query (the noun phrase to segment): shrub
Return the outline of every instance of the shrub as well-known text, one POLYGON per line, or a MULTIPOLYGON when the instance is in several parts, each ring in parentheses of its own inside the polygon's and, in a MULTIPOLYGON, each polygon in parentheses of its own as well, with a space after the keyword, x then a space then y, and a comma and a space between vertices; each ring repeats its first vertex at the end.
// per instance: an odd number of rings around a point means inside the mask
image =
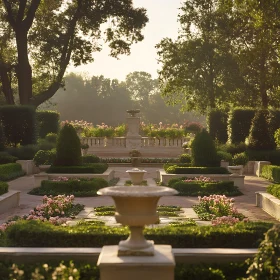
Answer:
POLYGON ((56 144, 57 139, 58 135, 55 133, 48 133, 45 137, 45 138, 48 142, 56 144))
POLYGON ((191 156, 192 155, 186 154, 181 154, 179 157, 179 162, 182 163, 191 163, 191 159, 192 161, 191 156))
POLYGON ((272 184, 274 185, 269 185, 266 190, 268 193, 274 196, 279 199, 280 199, 280 185, 278 184, 272 184))
POLYGON ((94 155, 86 155, 82 156, 82 163, 85 164, 94 163, 98 163, 100 162, 100 158, 98 156, 94 155))
POLYGON ((49 140, 44 139, 40 139, 42 138, 38 139, 38 149, 41 150, 50 150, 56 148, 56 144, 48 141, 49 140))
POLYGON ((227 143, 227 144, 218 145, 218 150, 219 150, 229 153, 233 156, 234 154, 241 153, 247 150, 247 145, 245 143, 241 142, 242 143, 235 144, 231 144, 227 143))
POLYGON ((245 152, 242 153, 236 154, 235 154, 232 159, 233 165, 240 165, 245 166, 249 160, 249 159, 245 152))
POLYGON ((18 158, 20 160, 32 160, 34 157, 36 153, 39 149, 40 148, 36 145, 27 145, 25 146, 20 146, 16 148, 15 147, 7 148, 6 151, 11 155, 18 158))
POLYGON ((81 164, 81 147, 80 140, 76 132, 75 128, 71 125, 67 123, 65 123, 65 124, 60 131, 59 135, 58 136, 56 150, 56 159, 54 163, 54 165, 59 166, 76 166, 81 164))
POLYGON ((268 121, 269 123, 269 132, 271 137, 273 138, 275 132, 279 127, 280 129, 280 111, 278 110, 270 110, 269 113, 268 121))
POLYGON ((8 105, 6 106, 0 106, 0 119, 3 127, 6 143, 15 147, 19 144, 22 145, 36 144, 36 130, 35 111, 34 107, 22 105, 18 106, 14 105, 8 105))
POLYGON ((194 122, 190 122, 192 123, 188 123, 185 128, 185 132, 187 133, 191 133, 196 134, 202 130, 202 128, 201 124, 194 122))
POLYGON ((201 166, 205 167, 212 166, 219 166, 220 164, 214 142, 210 135, 209 134, 204 128, 201 132, 197 133, 191 145, 192 161, 192 165, 195 166, 201 166))
POLYGON ((279 149, 280 146, 280 128, 276 130, 274 134, 274 139, 276 144, 279 149))
POLYGON ((53 195, 53 196, 65 194, 68 195, 73 195, 77 197, 96 196, 97 191, 102 188, 108 187, 108 183, 105 179, 101 178, 84 179, 82 178, 76 179, 74 178, 60 177, 53 180, 45 180, 41 182, 41 187, 33 189, 29 194, 38 195, 53 195))
POLYGON ((246 153, 251 161, 267 161, 271 162, 272 165, 280 165, 280 150, 261 151, 259 151, 247 150, 246 153))
POLYGON ((0 182, 0 195, 4 194, 8 192, 9 185, 5 182, 0 182))
POLYGON ((216 140, 221 143, 226 143, 228 138, 227 133, 227 125, 228 113, 224 111, 216 109, 212 109, 209 113, 207 118, 207 122, 209 133, 213 140, 216 140))
POLYGON ((0 155, 0 164, 15 163, 18 159, 18 158, 11 155, 5 152, 1 152, 0 155))
POLYGON ((1 124, 0 125, 0 151, 3 151, 5 147, 5 137, 3 128, 1 124))
POLYGON ((265 235, 265 239, 261 243, 259 247, 258 252, 252 261, 250 261, 251 264, 247 272, 249 277, 245 279, 279 279, 280 273, 280 225, 276 223, 265 235))
POLYGON ((56 150, 54 149, 52 150, 46 150, 48 151, 43 150, 39 150, 35 155, 33 159, 34 162, 36 166, 43 165, 49 165, 53 164, 54 161, 56 157, 56 150))
POLYGON ((176 165, 172 165, 168 167, 167 166, 166 173, 171 174, 229 174, 228 170, 226 168, 222 167, 183 167, 176 165))
POLYGON ((280 166, 268 165, 264 165, 262 169, 261 176, 262 177, 268 180, 278 183, 280 183, 280 166))
POLYGON ((38 130, 38 134, 40 138, 45 138, 45 136, 49 133, 53 133, 57 134, 59 129, 59 113, 58 113, 54 111, 38 111, 37 110, 36 115, 38 130))
POLYGON ((255 150, 271 150, 275 149, 275 145, 274 141, 269 132, 268 124, 268 120, 267 120, 269 112, 266 110, 260 110, 256 112, 252 122, 248 139, 248 149, 255 150))
POLYGON ((7 181, 24 175, 25 173, 22 169, 21 165, 17 163, 10 163, 6 164, 0 165, 0 181, 7 181))
POLYGON ((255 114, 255 110, 250 108, 245 109, 243 108, 236 108, 229 113, 228 124, 228 139, 229 143, 237 144, 241 142, 245 142, 246 137, 249 135, 250 128, 251 126, 251 122, 255 114))
POLYGON ((78 166, 56 166, 52 165, 48 170, 47 172, 50 173, 74 173, 80 174, 84 173, 97 174, 101 174, 105 172, 108 168, 108 164, 104 163, 95 163, 91 164, 78 166))
POLYGON ((219 160, 223 160, 228 162, 231 163, 232 159, 232 155, 230 153, 222 151, 217 151, 217 153, 219 160))

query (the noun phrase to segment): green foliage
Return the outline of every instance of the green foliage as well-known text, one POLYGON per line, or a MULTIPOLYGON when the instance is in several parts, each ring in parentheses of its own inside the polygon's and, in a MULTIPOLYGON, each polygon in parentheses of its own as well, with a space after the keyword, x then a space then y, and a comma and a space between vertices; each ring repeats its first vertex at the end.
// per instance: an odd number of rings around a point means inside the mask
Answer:
POLYGON ((80 140, 73 126, 67 123, 66 123, 61 129, 58 136, 56 148, 56 158, 54 164, 54 165, 59 166, 77 166, 81 164, 81 147, 80 140))
POLYGON ((66 195, 73 195, 76 197, 83 197, 96 196, 97 191, 101 188, 108 187, 108 183, 105 179, 101 178, 83 179, 81 178, 77 179, 69 179, 64 181, 46 180, 42 181, 41 186, 30 191, 29 194, 38 195, 53 195, 53 196, 65 194, 66 195))
POLYGON ((196 122, 189 122, 191 123, 187 123, 187 125, 185 127, 185 132, 187 133, 191 133, 196 134, 202 130, 202 128, 201 124, 200 124, 196 122))
MULTIPOLYGON (((120 240, 125 240, 128 236, 128 229, 125 227, 119 227, 88 225, 79 225, 68 227, 58 226, 54 226, 49 223, 32 220, 28 221, 20 221, 10 226, 6 229, 7 245, 15 247, 101 247, 105 245, 111 245, 118 244, 120 240)), ((264 234, 272 225, 268 223, 252 223, 239 223, 230 227, 224 226, 219 227, 207 226, 167 226, 155 228, 146 228, 144 231, 146 239, 150 240, 154 240, 156 244, 168 244, 176 248, 253 248, 257 247, 264 234)))
POLYGON ((198 133, 197 133, 191 145, 192 163, 193 166, 212 167, 221 165, 220 164, 217 154, 216 148, 213 140, 207 131, 205 129, 198 133))
POLYGON ((76 166, 56 166, 52 165, 48 170, 47 172, 50 173, 69 173, 80 174, 84 173, 95 174, 101 174, 105 172, 108 168, 108 164, 104 163, 94 163, 92 164, 76 166))
POLYGON ((272 181, 276 183, 280 183, 280 166, 268 165, 264 165, 262 169, 261 176, 262 177, 268 180, 272 181))
POLYGON ((252 261, 250 261, 251 264, 247 272, 248 276, 247 280, 256 280, 269 279, 273 280, 275 279, 279 279, 280 273, 280 224, 275 224, 265 235, 265 239, 261 243, 258 249, 258 253, 257 253, 252 261))
POLYGON ((226 143, 228 138, 227 131, 227 125, 228 113, 222 110, 217 109, 213 109, 208 113, 207 120, 207 124, 209 133, 213 140, 217 140, 220 143, 226 143))
POLYGON ((270 135, 273 139, 275 131, 280 128, 280 111, 278 110, 269 110, 269 116, 268 118, 269 126, 268 126, 270 135))
POLYGON ((49 150, 54 149, 56 148, 56 144, 48 141, 48 140, 40 138, 39 140, 38 138, 38 143, 37 145, 39 150, 49 150))
POLYGON ((82 156, 82 163, 85 164, 94 163, 98 163, 100 162, 100 158, 98 156, 94 155, 86 155, 82 156))
POLYGON ((227 144, 218 145, 218 147, 217 149, 231 154, 233 156, 234 154, 241 153, 247 150, 247 145, 243 142, 241 142, 237 144, 231 144, 227 143, 227 144))
POLYGON ((37 126, 38 130, 38 134, 40 138, 44 138, 50 133, 52 133, 57 134, 59 130, 59 113, 54 111, 37 111, 36 114, 37 126))
POLYGON ((20 144, 21 145, 27 145, 36 143, 36 129, 35 112, 35 108, 31 106, 23 106, 10 105, 6 106, 0 106, 0 119, 3 127, 6 143, 6 145, 10 145, 15 147, 20 144))
POLYGON ((32 160, 36 153, 39 149, 40 148, 36 145, 25 145, 27 146, 11 147, 6 149, 6 152, 13 156, 18 158, 20 160, 32 160))
POLYGON ((8 192, 9 185, 5 182, 0 182, 0 195, 1 195, 8 192))
POLYGON ((35 155, 33 159, 34 162, 36 166, 43 165, 52 165, 56 157, 56 150, 54 149, 52 150, 39 150, 35 155))
POLYGON ((5 140, 6 142, 5 137, 3 127, 0 123, 0 151, 3 151, 5 147, 5 140))
POLYGON ((280 128, 276 130, 274 134, 274 136, 275 142, 278 148, 280 147, 280 128))
POLYGON ((280 165, 280 150, 261 151, 259 151, 247 150, 246 153, 251 161, 267 161, 271 162, 272 165, 280 165))
POLYGON ((24 175, 25 173, 22 169, 21 165, 17 163, 10 163, 6 164, 0 165, 0 181, 8 181, 24 175))
POLYGON ((191 163, 192 160, 191 155, 187 154, 181 154, 179 157, 179 162, 182 163, 191 163))
POLYGON ((236 144, 240 143, 241 142, 245 142, 246 137, 250 134, 249 133, 250 129, 252 120, 255 114, 255 110, 250 108, 246 109, 242 108, 237 108, 230 111, 228 121, 228 139, 229 143, 236 144))
POLYGON ((45 138, 48 142, 56 144, 58 135, 59 134, 51 132, 49 133, 45 136, 45 138))
POLYGON ((223 151, 217 151, 218 158, 221 160, 227 161, 227 162, 231 163, 232 159, 232 155, 230 153, 223 151))
POLYGON ((235 154, 232 159, 233 166, 234 165, 241 165, 245 166, 249 160, 249 159, 245 152, 237 154, 235 154))
POLYGON ((171 165, 165 169, 166 173, 171 174, 229 174, 228 170, 226 168, 220 167, 183 167, 176 165, 171 165))
POLYGON ((19 159, 16 157, 12 156, 5 152, 0 152, 0 164, 13 163, 14 163, 19 159))
POLYGON ((280 185, 278 184, 271 184, 273 185, 269 185, 266 190, 268 193, 274 196, 279 199, 280 199, 280 185))
POLYGON ((254 119, 253 117, 248 139, 249 144, 248 145, 248 149, 260 151, 258 150, 271 150, 275 149, 275 144, 269 132, 269 124, 267 119, 268 117, 269 112, 266 110, 260 110, 255 113, 254 119))

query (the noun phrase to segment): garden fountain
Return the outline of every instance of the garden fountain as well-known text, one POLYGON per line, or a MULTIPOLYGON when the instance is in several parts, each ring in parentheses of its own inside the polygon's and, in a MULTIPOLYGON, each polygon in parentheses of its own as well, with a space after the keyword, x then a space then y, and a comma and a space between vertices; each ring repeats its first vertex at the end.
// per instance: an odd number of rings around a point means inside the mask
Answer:
POLYGON ((130 170, 125 171, 129 174, 133 185, 141 185, 142 181, 143 183, 144 174, 148 171, 137 169, 139 168, 134 168, 130 170))
POLYGON ((120 241, 118 246, 103 246, 98 262, 100 267, 101 279, 111 280, 112 279, 155 279, 150 277, 154 274, 157 279, 168 280, 173 279, 175 261, 171 250, 171 246, 167 245, 154 245, 154 241, 149 241, 144 238, 143 231, 145 225, 157 223, 159 219, 157 211, 157 204, 161 196, 175 195, 179 192, 169 187, 150 186, 117 186, 100 189, 96 194, 106 196, 112 196, 116 206, 116 211, 115 215, 116 221, 125 226, 129 226, 130 232, 128 239, 124 241, 120 241))

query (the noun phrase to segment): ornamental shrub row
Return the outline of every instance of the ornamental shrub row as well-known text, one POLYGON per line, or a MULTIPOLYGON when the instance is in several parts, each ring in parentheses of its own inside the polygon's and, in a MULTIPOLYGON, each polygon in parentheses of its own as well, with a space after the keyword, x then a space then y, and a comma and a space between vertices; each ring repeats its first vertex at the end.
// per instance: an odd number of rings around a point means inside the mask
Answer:
POLYGON ((108 183, 105 179, 101 178, 96 178, 88 179, 80 178, 78 179, 70 179, 63 181, 45 180, 41 182, 41 186, 32 190, 29 194, 42 195, 62 195, 60 194, 70 195, 72 194, 77 197, 96 196, 97 191, 102 188, 108 187, 108 183))
POLYGON ((186 196, 207 196, 213 194, 217 194, 221 195, 232 196, 240 195, 243 194, 239 191, 238 187, 234 186, 234 182, 232 181, 207 182, 198 181, 192 182, 187 182, 183 180, 187 179, 189 179, 185 177, 177 179, 173 179, 168 182, 168 186, 175 189, 179 192, 179 195, 186 196))
POLYGON ((268 193, 274 196, 279 199, 280 199, 280 185, 278 184, 271 184, 273 185, 269 185, 266 190, 268 193))
POLYGON ((93 164, 74 166, 54 166, 52 165, 47 171, 47 173, 65 173, 70 174, 68 173, 81 174, 87 173, 94 174, 100 174, 105 172, 108 168, 108 164, 104 163, 91 163, 93 164))
POLYGON ((8 154, 9 153, 1 152, 0 155, 0 164, 15 163, 18 158, 8 154))
POLYGON ((272 181, 276 183, 280 183, 280 166, 270 165, 266 165, 262 167, 261 177, 262 177, 268 180, 272 181))
POLYGON ((171 174, 229 174, 228 170, 226 168, 222 167, 183 167, 176 165, 171 165, 165 169, 166 173, 171 174))
POLYGON ((7 181, 24 175, 25 173, 22 169, 21 165, 17 163, 10 163, 6 164, 0 165, 0 181, 7 181))
MULTIPOLYGON (((36 220, 22 220, 8 227, 5 231, 7 246, 16 247, 101 247, 105 245, 114 245, 127 238, 129 233, 127 227, 115 227, 79 224, 69 227, 59 226, 55 226, 49 223, 36 220)), ((169 244, 176 248, 256 248, 263 237, 264 233, 273 225, 269 223, 259 222, 251 222, 245 223, 241 222, 229 227, 225 226, 170 226, 151 228, 146 228, 144 231, 145 237, 149 240, 154 240, 156 244, 169 244)))
POLYGON ((0 182, 0 195, 1 195, 8 192, 8 188, 9 188, 8 184, 5 182, 0 182))

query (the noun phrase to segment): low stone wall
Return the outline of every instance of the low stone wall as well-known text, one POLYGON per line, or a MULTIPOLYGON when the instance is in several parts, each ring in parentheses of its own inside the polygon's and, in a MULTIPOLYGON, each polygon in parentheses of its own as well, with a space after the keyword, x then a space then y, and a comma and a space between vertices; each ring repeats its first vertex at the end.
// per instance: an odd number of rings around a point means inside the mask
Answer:
POLYGON ((218 181, 233 181, 235 186, 242 188, 244 185, 244 180, 245 176, 244 175, 228 174, 167 174, 163 169, 158 171, 157 178, 161 182, 165 184, 167 184, 169 180, 174 178, 189 177, 196 177, 205 176, 218 181))
POLYGON ((18 207, 19 206, 20 198, 20 191, 8 191, 8 192, 0 196, 0 214, 4 213, 8 210, 12 208, 18 207))
POLYGON ((273 217, 280 221, 280 200, 274 196, 265 192, 256 192, 256 206, 260 207, 266 212, 273 217))
POLYGON ((47 173, 43 172, 38 174, 34 174, 34 187, 40 187, 43 180, 47 180, 54 179, 59 177, 76 178, 102 178, 109 182, 111 180, 115 177, 114 176, 115 171, 112 169, 108 168, 104 173, 100 174, 81 174, 83 173, 77 174, 65 174, 51 173, 47 173))

